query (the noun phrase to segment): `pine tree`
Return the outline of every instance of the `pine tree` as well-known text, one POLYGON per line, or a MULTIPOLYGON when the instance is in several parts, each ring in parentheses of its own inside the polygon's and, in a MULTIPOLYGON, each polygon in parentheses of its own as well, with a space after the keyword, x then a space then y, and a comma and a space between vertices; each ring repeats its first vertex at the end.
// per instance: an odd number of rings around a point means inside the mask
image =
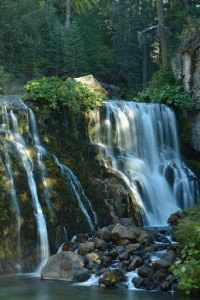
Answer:
POLYGON ((71 25, 69 30, 67 30, 66 35, 65 57, 65 65, 64 70, 65 74, 71 77, 74 77, 84 75, 88 72, 87 71, 88 66, 86 60, 86 56, 83 42, 80 35, 79 29, 77 24, 74 20, 71 25))

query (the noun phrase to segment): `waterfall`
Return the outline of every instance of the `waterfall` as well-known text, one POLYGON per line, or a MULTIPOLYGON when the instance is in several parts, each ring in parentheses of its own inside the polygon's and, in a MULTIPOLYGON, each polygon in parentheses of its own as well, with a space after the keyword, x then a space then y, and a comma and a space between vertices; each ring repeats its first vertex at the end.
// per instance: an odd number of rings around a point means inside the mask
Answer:
MULTIPOLYGON (((49 256, 49 240, 46 221, 49 221, 48 225, 52 233, 56 236, 58 228, 63 228, 67 240, 67 229, 70 230, 70 221, 65 218, 59 223, 60 213, 57 213, 56 205, 69 201, 66 193, 66 199, 58 200, 60 196, 56 194, 58 190, 53 190, 53 186, 58 179, 65 178, 67 187, 72 193, 72 198, 76 200, 80 209, 77 214, 77 219, 73 220, 75 224, 79 222, 78 214, 83 214, 87 222, 90 229, 93 230, 98 227, 98 219, 90 201, 85 194, 82 186, 78 179, 70 169, 59 161, 57 157, 45 149, 41 142, 34 113, 18 96, 0 97, 0 132, 1 136, 0 143, 0 161, 3 166, 3 170, 6 175, 6 186, 9 191, 10 203, 17 227, 18 239, 18 256, 24 255, 24 246, 30 238, 32 248, 36 249, 34 244, 36 237, 37 241, 39 264, 35 272, 39 272, 45 263, 49 256), (24 224, 28 222, 26 214, 26 222, 24 222, 24 211, 27 210, 29 199, 33 208, 33 215, 35 219, 35 223, 31 215, 31 223, 30 227, 32 231, 28 237, 23 238, 22 233, 24 224), (46 167, 50 165, 60 169, 60 177, 54 178, 53 174, 48 174, 46 167), (20 187, 20 192, 17 187, 24 179, 24 187, 20 187), (37 236, 35 236, 34 227, 36 224, 37 236), (18 181, 18 176, 23 177, 18 181), (24 201, 23 195, 27 197, 24 201)), ((35 250, 29 254, 34 256, 34 261, 30 268, 33 269, 35 262, 35 250)), ((63 196, 65 197, 63 190, 65 191, 65 187, 61 187, 63 196)))
POLYGON ((15 115, 11 109, 10 115, 12 120, 13 126, 13 132, 11 132, 11 139, 16 145, 16 147, 21 157, 27 176, 33 203, 35 219, 36 219, 37 227, 39 236, 40 244, 40 250, 41 262, 40 264, 42 267, 47 260, 49 256, 49 249, 48 236, 46 224, 45 220, 39 200, 38 195, 36 183, 33 174, 34 167, 33 162, 31 159, 28 148, 22 136, 20 135, 19 130, 17 119, 15 115))
POLYGON ((90 113, 90 128, 89 132, 91 142, 99 147, 100 155, 100 162, 107 167, 112 167, 113 171, 118 173, 130 188, 137 201, 142 213, 144 220, 144 225, 156 226, 165 225, 170 214, 189 207, 193 205, 195 201, 195 193, 198 193, 197 183, 189 179, 196 178, 191 170, 186 167, 180 157, 177 135, 175 117, 173 111, 168 107, 164 105, 154 104, 146 104, 122 101, 107 101, 103 107, 90 113))

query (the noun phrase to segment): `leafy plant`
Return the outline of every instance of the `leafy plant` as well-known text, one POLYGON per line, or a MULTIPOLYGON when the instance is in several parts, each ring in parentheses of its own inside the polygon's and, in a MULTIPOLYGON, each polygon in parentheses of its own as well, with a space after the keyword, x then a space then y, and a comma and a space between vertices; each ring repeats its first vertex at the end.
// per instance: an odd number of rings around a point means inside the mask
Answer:
POLYGON ((174 85, 166 84, 161 87, 153 88, 148 88, 144 91, 138 94, 136 98, 136 101, 140 102, 155 103, 163 103, 171 106, 174 108, 178 108, 184 110, 189 110, 193 109, 195 105, 193 100, 188 94, 184 93, 183 88, 177 85, 174 85))
POLYGON ((59 111, 66 107, 74 114, 80 112, 80 109, 87 109, 92 107, 101 105, 102 100, 105 99, 105 94, 91 91, 88 87, 82 84, 78 83, 74 80, 69 78, 65 80, 62 80, 56 77, 44 77, 39 80, 32 80, 27 83, 24 88, 25 90, 24 100, 30 99, 37 102, 38 106, 45 110, 55 110, 59 111))
POLYGON ((175 231, 175 235, 176 239, 179 243, 178 248, 180 251, 180 259, 175 262, 171 267, 171 271, 179 278, 179 289, 183 292, 187 294, 192 294, 200 292, 200 203, 192 208, 185 211, 185 218, 180 219, 175 231))

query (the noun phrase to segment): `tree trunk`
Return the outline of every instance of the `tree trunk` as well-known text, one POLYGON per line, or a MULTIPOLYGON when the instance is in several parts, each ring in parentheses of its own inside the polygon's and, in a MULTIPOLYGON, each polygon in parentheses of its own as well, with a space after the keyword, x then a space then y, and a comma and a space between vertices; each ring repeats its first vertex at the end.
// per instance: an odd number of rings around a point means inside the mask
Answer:
POLYGON ((164 19, 163 4, 163 0, 156 0, 157 13, 158 17, 159 25, 159 34, 161 50, 162 64, 163 68, 167 68, 167 62, 168 64, 167 55, 167 46, 166 41, 165 26, 164 19))
POLYGON ((68 30, 70 28, 71 20, 71 0, 66 0, 66 17, 65 22, 65 26, 68 30))

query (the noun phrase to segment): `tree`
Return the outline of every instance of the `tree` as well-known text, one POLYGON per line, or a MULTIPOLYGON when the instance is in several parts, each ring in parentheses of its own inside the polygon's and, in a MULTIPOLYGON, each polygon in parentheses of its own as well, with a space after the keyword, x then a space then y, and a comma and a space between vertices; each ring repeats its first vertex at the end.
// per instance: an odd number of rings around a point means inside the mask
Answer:
POLYGON ((84 12, 88 9, 91 9, 92 5, 92 4, 96 4, 100 1, 98 0, 66 0, 66 11, 65 26, 68 30, 70 28, 71 22, 71 12, 72 8, 78 13, 84 12))
POLYGON ((163 4, 163 0, 156 0, 157 13, 158 17, 159 27, 159 34, 161 50, 162 61, 162 65, 164 69, 167 68, 168 61, 167 56, 167 50, 166 35, 165 31, 166 32, 164 19, 163 4))
POLYGON ((85 50, 83 42, 80 35, 79 29, 76 22, 74 21, 73 21, 69 29, 66 33, 66 42, 65 51, 66 55, 65 59, 64 70, 65 74, 71 77, 76 77, 82 75, 86 75, 86 71, 88 66, 86 60, 85 50))

